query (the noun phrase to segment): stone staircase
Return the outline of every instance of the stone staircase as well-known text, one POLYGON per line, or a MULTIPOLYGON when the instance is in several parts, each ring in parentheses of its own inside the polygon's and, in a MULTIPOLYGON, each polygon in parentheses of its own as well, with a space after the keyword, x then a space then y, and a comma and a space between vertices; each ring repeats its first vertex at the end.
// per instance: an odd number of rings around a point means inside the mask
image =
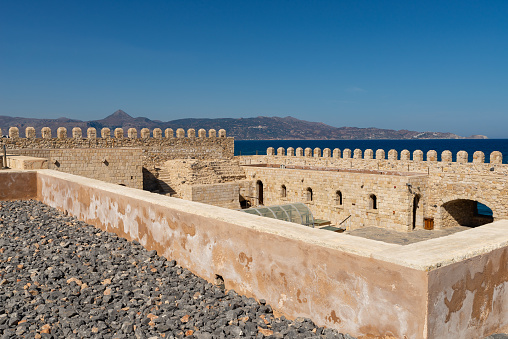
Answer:
POLYGON ((159 172, 158 183, 162 191, 161 193, 165 195, 168 195, 174 197, 178 197, 178 195, 176 191, 170 186, 172 186, 171 181, 171 177, 170 173, 166 167, 162 166, 159 172))
POLYGON ((239 165, 238 161, 231 161, 224 160, 220 161, 213 161, 208 164, 215 173, 218 178, 220 178, 221 182, 230 182, 235 181, 242 180, 246 178, 244 171, 239 165))

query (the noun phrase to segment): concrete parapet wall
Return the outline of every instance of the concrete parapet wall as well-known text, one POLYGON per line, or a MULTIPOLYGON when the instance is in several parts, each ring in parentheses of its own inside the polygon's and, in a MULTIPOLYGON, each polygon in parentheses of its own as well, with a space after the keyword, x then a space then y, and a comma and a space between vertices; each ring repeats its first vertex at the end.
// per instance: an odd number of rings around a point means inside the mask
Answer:
MULTIPOLYGON (((36 172, 0 172, 0 186, 9 183, 10 190, 0 189, 1 199, 15 199, 14 194, 29 184, 39 200, 104 230, 141 243, 145 247, 179 263, 211 282, 218 275, 223 277, 227 288, 243 294, 265 300, 288 317, 310 317, 318 324, 336 328, 357 337, 372 338, 480 338, 508 329, 508 248, 508 221, 501 221, 445 237, 403 246, 320 230, 207 205, 158 195, 50 170, 40 170, 36 172)), ((34 196, 32 191, 24 197, 34 196)))

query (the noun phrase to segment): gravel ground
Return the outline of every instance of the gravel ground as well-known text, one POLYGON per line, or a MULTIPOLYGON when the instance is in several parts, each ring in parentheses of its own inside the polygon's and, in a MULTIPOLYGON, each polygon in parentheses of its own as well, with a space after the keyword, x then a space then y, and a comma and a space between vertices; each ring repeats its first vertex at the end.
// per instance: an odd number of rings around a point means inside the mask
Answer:
POLYGON ((256 338, 353 338, 333 330, 317 326, 309 319, 299 318, 291 322, 283 317, 275 318, 271 307, 261 300, 259 302, 207 282, 171 261, 157 255, 155 251, 147 251, 137 242, 129 242, 111 233, 103 232, 72 217, 67 216, 37 201, 0 202, 0 338, 227 338, 245 337, 256 338))

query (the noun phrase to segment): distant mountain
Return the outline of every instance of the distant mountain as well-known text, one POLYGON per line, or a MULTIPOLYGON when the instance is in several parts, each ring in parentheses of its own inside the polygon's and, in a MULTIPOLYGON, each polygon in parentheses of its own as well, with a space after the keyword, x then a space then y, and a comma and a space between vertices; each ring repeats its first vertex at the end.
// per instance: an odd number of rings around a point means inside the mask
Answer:
MULTIPOLYGON (((143 117, 133 118, 122 110, 118 110, 104 119, 89 121, 82 121, 65 118, 53 119, 41 119, 0 116, 0 126, 2 133, 7 134, 9 127, 14 126, 20 128, 20 134, 24 137, 24 129, 30 126, 35 128, 38 136, 42 127, 51 127, 55 136, 57 127, 66 127, 70 136, 73 127, 81 127, 85 136, 87 127, 94 127, 99 130, 104 127, 108 127, 112 129, 122 127, 126 135, 128 128, 135 128, 139 131, 145 127, 152 130, 157 127, 162 129, 171 128, 176 131, 177 128, 193 128, 197 130, 201 128, 208 130, 212 128, 218 130, 222 128, 226 130, 228 136, 234 137, 238 140, 302 139, 426 139, 461 139, 465 138, 452 133, 434 132, 421 132, 405 130, 395 130, 372 128, 342 127, 338 128, 318 122, 311 122, 297 119, 289 116, 283 118, 279 117, 231 118, 203 119, 188 118, 164 122, 143 117)), ((480 135, 475 135, 468 138, 485 139, 488 137, 480 135)))

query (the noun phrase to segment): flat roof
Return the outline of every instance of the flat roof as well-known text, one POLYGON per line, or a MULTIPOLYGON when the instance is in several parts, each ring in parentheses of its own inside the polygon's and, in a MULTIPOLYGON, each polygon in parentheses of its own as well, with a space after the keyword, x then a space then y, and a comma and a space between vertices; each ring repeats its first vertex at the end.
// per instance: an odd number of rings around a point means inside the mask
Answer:
POLYGON ((317 166, 297 165, 275 164, 245 164, 240 166, 251 167, 259 167, 279 169, 287 169, 306 170, 319 171, 342 172, 352 173, 367 174, 382 175, 405 176, 413 176, 428 175, 427 173, 409 172, 397 171, 375 170, 359 169, 343 168, 335 167, 317 166))

